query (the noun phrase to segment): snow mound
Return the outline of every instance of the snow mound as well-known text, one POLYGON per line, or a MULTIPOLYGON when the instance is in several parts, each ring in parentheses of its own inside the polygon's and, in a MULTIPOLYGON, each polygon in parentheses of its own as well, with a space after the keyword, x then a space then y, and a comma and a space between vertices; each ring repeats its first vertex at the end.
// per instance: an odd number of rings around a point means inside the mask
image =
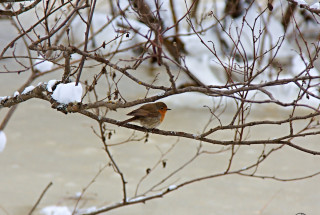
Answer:
POLYGON ((70 82, 72 83, 62 84, 58 84, 52 95, 52 98, 58 102, 61 103, 66 104, 74 102, 81 102, 82 92, 82 87, 80 83, 76 86, 75 84, 77 83, 73 82, 70 82))
POLYGON ((295 2, 299 5, 308 5, 308 3, 306 1, 302 0, 295 0, 295 2))
POLYGON ((54 64, 52 62, 44 60, 45 59, 37 59, 35 62, 35 69, 39 70, 40 72, 44 72, 48 71, 52 69, 54 64))
POLYGON ((57 80, 50 80, 47 85, 47 88, 48 92, 52 92, 52 87, 56 84, 57 80))
POLYGON ((318 2, 310 6, 311 9, 315 9, 319 10, 320 8, 320 2, 318 2))
POLYGON ((34 89, 34 86, 31 85, 31 86, 26 87, 21 94, 26 94, 34 89))
POLYGON ((16 97, 20 95, 21 94, 17 91, 15 91, 13 97, 16 97))
POLYGON ((72 213, 73 212, 69 210, 68 207, 64 206, 48 206, 44 208, 43 208, 40 213, 46 215, 71 215, 72 213))
MULTIPOLYGON (((71 215, 73 211, 66 206, 46 206, 48 207, 44 207, 40 212, 41 214, 46 215, 71 215)), ((77 212, 76 214, 90 213, 97 210, 97 209, 94 205, 93 207, 89 207, 91 208, 77 210, 77 212)))

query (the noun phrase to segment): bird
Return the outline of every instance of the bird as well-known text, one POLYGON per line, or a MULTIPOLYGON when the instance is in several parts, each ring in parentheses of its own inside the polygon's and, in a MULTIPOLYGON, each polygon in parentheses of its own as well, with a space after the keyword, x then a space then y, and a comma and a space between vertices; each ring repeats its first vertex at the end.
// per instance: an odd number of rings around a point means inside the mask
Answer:
POLYGON ((129 122, 138 122, 144 127, 148 129, 152 129, 158 127, 164 119, 166 112, 172 109, 169 109, 165 103, 161 102, 157 102, 155 103, 151 103, 143 105, 137 109, 132 111, 126 115, 133 116, 133 117, 126 120, 121 122, 121 124, 125 124, 129 122))

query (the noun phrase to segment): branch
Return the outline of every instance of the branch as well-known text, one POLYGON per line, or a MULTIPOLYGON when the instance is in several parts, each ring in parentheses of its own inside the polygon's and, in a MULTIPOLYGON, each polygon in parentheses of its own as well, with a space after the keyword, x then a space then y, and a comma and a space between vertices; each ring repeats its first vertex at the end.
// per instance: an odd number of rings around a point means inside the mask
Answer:
MULTIPOLYGON (((300 137, 320 134, 320 131, 313 132, 307 133, 295 134, 293 135, 291 134, 270 140, 233 141, 222 141, 206 138, 208 135, 218 130, 243 128, 247 126, 251 126, 261 124, 266 124, 268 123, 273 124, 273 122, 266 121, 246 123, 247 124, 239 125, 220 126, 201 135, 197 135, 178 131, 165 131, 157 129, 148 129, 136 125, 128 124, 123 124, 119 121, 109 118, 99 116, 86 110, 87 106, 86 104, 77 103, 75 104, 71 103, 67 105, 59 103, 51 98, 50 94, 46 90, 46 84, 41 84, 31 91, 25 94, 20 95, 15 97, 11 97, 0 100, 0 107, 10 107, 24 101, 28 100, 32 98, 39 98, 50 102, 53 108, 56 108, 60 111, 64 113, 75 112, 85 115, 99 122, 104 122, 144 132, 148 132, 168 136, 174 136, 197 140, 209 143, 227 146, 236 144, 237 145, 244 145, 277 144, 284 144, 294 148, 311 154, 318 155, 320 154, 320 152, 309 150, 291 143, 287 139, 295 137, 300 137)), ((286 120, 279 121, 274 122, 274 124, 291 122, 293 120, 297 120, 310 117, 314 117, 320 115, 320 113, 316 112, 302 117, 297 116, 286 120)), ((109 103, 111 108, 116 109, 116 108, 125 107, 128 103, 123 104, 121 103, 117 103, 113 104, 109 103)), ((139 102, 137 99, 136 101, 129 103, 129 105, 133 105, 139 102)), ((142 100, 146 102, 150 98, 142 100)))
POLYGON ((314 177, 315 176, 320 175, 320 172, 316 172, 316 173, 300 177, 292 178, 286 178, 288 179, 283 178, 279 178, 275 176, 271 176, 255 175, 249 174, 238 172, 240 173, 235 173, 242 176, 244 176, 256 178, 266 179, 270 179, 278 181, 286 182, 302 180, 314 177))
POLYGON ((111 154, 111 153, 107 144, 106 143, 105 133, 103 125, 100 121, 99 123, 100 133, 100 137, 102 141, 106 152, 109 158, 110 159, 112 164, 115 169, 116 173, 120 175, 122 185, 123 193, 123 202, 126 203, 127 201, 127 194, 126 183, 123 172, 120 169, 115 160, 111 154))
POLYGON ((298 3, 296 0, 286 0, 289 2, 295 5, 297 5, 298 4, 299 6, 299 7, 307 10, 312 13, 314 13, 318 15, 320 15, 320 9, 312 8, 308 5, 310 4, 299 4, 298 3))
POLYGON ((28 214, 29 215, 31 215, 37 207, 39 204, 41 200, 44 196, 48 189, 51 187, 53 183, 51 181, 42 192, 37 201, 28 214))
POLYGON ((179 187, 172 186, 165 190, 156 194, 144 197, 140 197, 129 199, 126 200, 109 206, 103 207, 94 211, 95 212, 84 213, 80 215, 93 215, 102 213, 118 208, 122 207, 136 204, 140 203, 144 203, 147 201, 154 199, 161 198, 165 195, 177 189, 179 187))
MULTIPOLYGON (((1 15, 10 16, 17 16, 25 12, 30 10, 36 6, 40 1, 41 3, 41 0, 37 0, 33 2, 33 3, 26 7, 22 6, 18 11, 8 11, 0 10, 0 17, 1 15)), ((10 1, 4 0, 0 0, 0 3, 9 2, 17 2, 17 0, 8 0, 10 1)), ((26 0, 22 0, 24 1, 26 0)))
MULTIPOLYGON (((251 145, 274 144, 284 144, 299 150, 305 152, 315 155, 320 155, 320 152, 316 151, 309 150, 301 147, 296 146, 289 141, 285 141, 284 139, 291 138, 292 135, 287 136, 270 140, 269 139, 265 140, 259 140, 237 141, 223 141, 206 138, 199 135, 184 132, 176 131, 167 131, 156 129, 157 128, 151 129, 146 129, 146 128, 131 124, 124 124, 120 121, 104 117, 98 116, 88 111, 84 110, 80 110, 79 113, 80 113, 99 122, 104 122, 124 127, 143 132, 147 132, 167 136, 171 136, 182 137, 186 138, 214 144, 226 146, 233 145, 251 145)), ((314 132, 309 135, 315 135, 320 134, 320 131, 314 132)), ((297 135, 293 135, 296 137, 301 136, 305 136, 308 134, 301 134, 297 135)))

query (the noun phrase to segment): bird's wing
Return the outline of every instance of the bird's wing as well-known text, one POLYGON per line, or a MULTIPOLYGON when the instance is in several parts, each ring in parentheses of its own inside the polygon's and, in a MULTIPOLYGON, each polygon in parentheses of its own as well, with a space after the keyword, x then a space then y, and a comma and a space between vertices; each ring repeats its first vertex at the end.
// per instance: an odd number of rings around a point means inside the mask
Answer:
POLYGON ((152 109, 152 111, 146 109, 145 110, 146 106, 144 106, 131 112, 126 115, 128 115, 142 117, 157 117, 159 114, 157 110, 156 109, 152 109))
POLYGON ((127 115, 136 116, 141 116, 143 117, 148 116, 150 115, 149 111, 142 109, 137 109, 133 111, 127 114, 127 115))

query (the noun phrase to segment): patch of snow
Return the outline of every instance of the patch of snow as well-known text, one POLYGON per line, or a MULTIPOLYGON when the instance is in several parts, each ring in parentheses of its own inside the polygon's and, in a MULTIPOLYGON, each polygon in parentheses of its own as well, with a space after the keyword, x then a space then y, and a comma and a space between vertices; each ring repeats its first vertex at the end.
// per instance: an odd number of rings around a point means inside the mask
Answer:
POLYGON ((35 69, 39 70, 40 72, 44 72, 48 71, 52 69, 54 64, 52 62, 42 59, 37 59, 35 62, 35 69))
POLYGON ((156 95, 158 96, 162 96, 166 93, 165 92, 161 92, 156 95))
POLYGON ((26 87, 21 94, 26 94, 34 89, 35 87, 31 85, 31 86, 26 87))
POLYGON ((0 103, 3 99, 4 100, 8 98, 7 96, 2 96, 4 97, 0 97, 0 103))
POLYGON ((80 60, 82 57, 83 56, 77 53, 75 53, 71 55, 71 59, 74 60, 80 60))
POLYGON ((1 153, 4 149, 6 145, 6 139, 7 141, 6 136, 4 132, 0 130, 0 151, 1 153))
POLYGON ((46 207, 42 209, 41 209, 40 213, 46 215, 70 215, 72 214, 72 210, 71 212, 68 207, 64 206, 48 206, 46 207))
POLYGON ((80 192, 76 192, 75 195, 76 199, 77 198, 81 197, 82 193, 83 192, 78 191, 80 192))
POLYGON ((127 202, 133 202, 140 201, 146 198, 145 196, 138 196, 138 197, 130 199, 127 199, 127 202))
POLYGON ((50 80, 47 85, 47 90, 48 92, 52 92, 52 88, 55 84, 57 81, 58 80, 50 80))
POLYGON ((82 92, 82 87, 80 83, 76 86, 75 84, 77 83, 73 82, 70 82, 72 83, 62 84, 58 84, 52 95, 52 98, 58 102, 61 103, 66 104, 74 102, 81 102, 82 92))
POLYGON ((13 96, 16 97, 20 95, 21 94, 17 91, 15 91, 13 96))
POLYGON ((211 59, 209 55, 195 56, 197 55, 194 56, 187 56, 185 57, 186 61, 186 63, 190 71, 203 83, 207 85, 215 85, 220 83, 220 82, 217 78, 217 74, 215 74, 213 70, 209 67, 211 59))
POLYGON ((177 185, 171 185, 167 188, 170 190, 172 190, 177 189, 177 185))
POLYGON ((192 136, 195 138, 199 138, 199 135, 193 134, 192 136))
POLYGON ((307 5, 307 3, 303 0, 295 0, 295 2, 299 5, 307 5))
POLYGON ((318 2, 310 6, 311 9, 315 9, 319 10, 320 8, 320 2, 318 2))
POLYGON ((79 214, 87 213, 91 213, 97 210, 97 207, 93 206, 85 209, 80 209, 78 210, 79 214))

